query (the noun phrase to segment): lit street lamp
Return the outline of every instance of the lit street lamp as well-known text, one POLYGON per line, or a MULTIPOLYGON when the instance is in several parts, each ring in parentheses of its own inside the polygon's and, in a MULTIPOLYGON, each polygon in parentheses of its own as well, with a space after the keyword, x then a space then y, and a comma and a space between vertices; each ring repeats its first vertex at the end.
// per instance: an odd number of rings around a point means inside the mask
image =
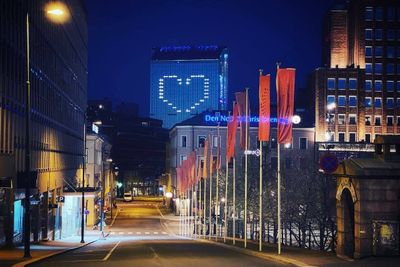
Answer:
MULTIPOLYGON (((24 258, 31 258, 30 251, 30 184, 30 161, 31 157, 30 148, 30 114, 31 108, 30 85, 30 45, 29 28, 30 30, 29 21, 29 13, 27 10, 26 15, 26 83, 26 90, 25 121, 25 191, 25 198, 24 221, 24 258)), ((57 23, 62 23, 66 22, 69 18, 69 14, 68 10, 65 5, 65 4, 57 2, 52 2, 45 7, 46 13, 46 17, 50 20, 57 23)))

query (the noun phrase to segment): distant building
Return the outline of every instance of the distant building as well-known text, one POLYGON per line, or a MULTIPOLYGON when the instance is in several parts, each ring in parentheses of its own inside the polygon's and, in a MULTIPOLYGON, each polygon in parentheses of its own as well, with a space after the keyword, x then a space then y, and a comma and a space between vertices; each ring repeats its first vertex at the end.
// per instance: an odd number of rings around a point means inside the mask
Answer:
POLYGON ((84 147, 84 116, 86 108, 87 82, 87 15, 83 0, 63 1, 72 15, 69 22, 62 25, 53 24, 45 16, 44 7, 45 1, 1 0, 0 5, 0 179, 12 180, 12 187, 0 188, 0 246, 4 241, 9 244, 22 242, 23 233, 23 202, 27 197, 31 199, 31 236, 33 241, 58 239, 69 234, 67 230, 61 227, 63 221, 67 220, 69 210, 58 203, 59 197, 63 196, 63 188, 66 183, 77 184, 82 178, 84 147), (30 196, 25 195, 23 175, 25 163, 25 129, 26 59, 25 55, 26 35, 25 12, 30 14, 30 63, 31 105, 30 118, 31 176, 32 188, 30 196))
POLYGON ((330 11, 327 21, 324 50, 326 66, 317 69, 314 74, 314 80, 316 112, 315 116, 317 141, 354 142, 372 142, 377 134, 400 134, 400 66, 399 62, 400 54, 400 10, 397 0, 380 0, 372 1, 352 0, 345 6, 340 6, 330 11))
POLYGON ((161 47, 153 49, 152 54, 150 72, 150 117, 163 121, 163 127, 168 128, 203 111, 208 109, 225 110, 227 106, 228 78, 228 53, 226 47, 216 46, 175 46, 173 47, 161 47))

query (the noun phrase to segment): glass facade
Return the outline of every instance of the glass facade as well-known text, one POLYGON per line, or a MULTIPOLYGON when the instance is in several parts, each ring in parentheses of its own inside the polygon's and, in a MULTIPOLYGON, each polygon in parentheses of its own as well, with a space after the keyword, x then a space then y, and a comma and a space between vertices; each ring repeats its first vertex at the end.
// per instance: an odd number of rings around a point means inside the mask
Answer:
POLYGON ((221 110, 226 109, 227 99, 227 86, 228 54, 224 48, 218 58, 190 59, 179 59, 179 52, 174 60, 157 60, 153 59, 151 63, 150 85, 151 89, 150 96, 150 117, 162 120, 164 128, 169 128, 176 124, 208 109, 221 110))

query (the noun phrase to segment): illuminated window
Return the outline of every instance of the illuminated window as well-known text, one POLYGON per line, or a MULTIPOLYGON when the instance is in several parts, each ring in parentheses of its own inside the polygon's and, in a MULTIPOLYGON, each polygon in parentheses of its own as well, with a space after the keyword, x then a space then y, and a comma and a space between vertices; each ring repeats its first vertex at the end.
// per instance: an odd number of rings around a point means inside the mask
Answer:
POLYGON ((335 88, 335 78, 328 78, 327 82, 327 86, 328 90, 334 90, 335 88))
POLYGON ((352 107, 356 107, 357 105, 357 96, 349 96, 349 106, 352 107))
POLYGON ((308 148, 308 139, 304 137, 300 137, 299 140, 299 149, 304 150, 308 148))
POLYGON ((387 116, 386 119, 387 126, 393 126, 394 118, 393 116, 387 116))
POLYGON ((397 116, 397 121, 396 122, 397 126, 400 126, 400 116, 397 116))
POLYGON ((382 29, 375 29, 375 40, 382 40, 383 33, 382 29))
POLYGON ((198 147, 204 147, 205 143, 206 137, 205 135, 199 135, 198 138, 198 143, 197 141, 198 147))
POLYGON ((365 12, 365 20, 368 21, 372 21, 373 19, 373 7, 366 7, 365 12))
POLYGON ((382 91, 382 81, 380 80, 375 80, 375 91, 378 92, 382 91))
POLYGON ((394 90, 394 81, 389 81, 389 79, 386 83, 386 90, 389 92, 393 92, 394 90))
POLYGON ((338 106, 341 107, 345 107, 346 103, 346 96, 338 96, 338 106))
POLYGON ((365 97, 365 107, 367 107, 367 108, 372 106, 372 101, 371 97, 365 97))
POLYGON ((365 39, 368 40, 372 40, 373 34, 373 30, 371 29, 365 29, 365 39))
POLYGON ((372 74, 372 63, 366 63, 365 65, 366 69, 364 70, 366 70, 366 74, 372 74))
POLYGON ((396 104, 397 108, 400 108, 400 99, 398 96, 396 104))
POLYGON ((213 147, 216 148, 218 147, 218 136, 213 136, 213 147))
POLYGON ((351 125, 355 125, 357 120, 356 118, 356 114, 349 114, 349 124, 351 125))
POLYGON ((377 126, 381 126, 381 116, 375 116, 375 124, 373 125, 377 126))
POLYGON ((187 159, 187 156, 185 155, 180 155, 180 164, 183 164, 181 163, 187 159))
POLYGON ((349 133, 349 142, 354 142, 352 143, 356 142, 356 133, 349 133))
POLYGON ((341 125, 345 124, 345 114, 338 114, 338 124, 341 125))
POLYGON ((376 46, 375 49, 375 57, 382 57, 383 51, 382 46, 376 46))
POLYGON ((391 109, 395 108, 394 107, 394 98, 387 98, 386 101, 386 108, 391 109))
POLYGON ((394 47, 390 47, 392 46, 388 47, 387 48, 386 52, 387 50, 387 57, 390 58, 394 58, 394 51, 395 53, 394 47))
POLYGON ((382 106, 382 102, 380 97, 375 97, 374 100, 374 107, 377 108, 381 108, 382 106))
POLYGON ((397 58, 400 58, 400 46, 398 47, 397 48, 397 58))
POLYGON ((335 103, 335 96, 333 95, 328 95, 327 98, 327 105, 334 103, 335 103))
POLYGON ((397 92, 400 92, 400 81, 397 81, 397 89, 396 87, 397 92))
POLYGON ((365 49, 365 56, 368 57, 372 57, 373 53, 372 50, 372 46, 366 46, 365 49))
POLYGON ((370 80, 365 80, 365 91, 371 91, 372 89, 372 81, 370 80))
POLYGON ((186 147, 187 145, 187 136, 186 135, 182 135, 181 138, 181 147, 186 147))
POLYGON ((349 89, 354 90, 358 89, 357 88, 357 79, 354 78, 350 78, 349 81, 349 89))
POLYGON ((339 78, 338 81, 338 89, 341 90, 345 90, 346 88, 346 79, 344 78, 339 78))

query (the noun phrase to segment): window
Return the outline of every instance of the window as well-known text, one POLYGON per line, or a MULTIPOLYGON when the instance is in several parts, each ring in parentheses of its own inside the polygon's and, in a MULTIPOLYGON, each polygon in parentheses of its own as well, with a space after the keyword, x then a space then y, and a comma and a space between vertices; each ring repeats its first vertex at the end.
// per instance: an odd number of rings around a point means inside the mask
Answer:
POLYGON ((394 107, 394 98, 387 98, 386 101, 386 108, 391 109, 395 108, 394 107))
POLYGON ((345 114, 338 114, 338 123, 339 125, 343 125, 345 122, 345 114))
POLYGON ((375 116, 375 126, 381 126, 381 116, 375 116))
POLYGON ((368 21, 372 21, 373 19, 373 7, 366 7, 365 12, 365 20, 368 21))
POLYGON ((396 87, 397 92, 400 92, 400 81, 397 81, 397 89, 396 87))
POLYGON ((382 57, 383 51, 382 46, 376 46, 375 49, 375 57, 382 57))
POLYGON ((372 57, 372 53, 373 55, 372 50, 372 46, 366 46, 365 49, 365 56, 368 57, 372 57))
POLYGON ((397 58, 400 58, 400 47, 397 47, 397 58))
POLYGON ((366 117, 365 115, 365 124, 366 126, 370 126, 371 124, 371 116, 367 115, 366 117))
POLYGON ((381 74, 382 72, 382 63, 375 63, 375 73, 377 74, 381 74))
POLYGON ((302 150, 304 150, 308 148, 308 139, 304 137, 300 137, 299 140, 299 148, 302 150))
POLYGON ((356 114, 349 114, 349 124, 351 125, 355 125, 356 123, 356 114))
POLYGON ((371 91, 372 89, 372 81, 370 80, 366 80, 365 83, 365 91, 371 91))
POLYGON ((387 126, 393 126, 393 120, 394 120, 393 116, 387 116, 387 120, 386 123, 387 121, 387 126))
POLYGON ((357 96, 349 96, 349 106, 352 107, 356 107, 357 105, 357 96))
POLYGON ((328 90, 334 90, 335 88, 335 78, 328 78, 327 82, 327 86, 328 90))
POLYGON ((349 133, 349 142, 354 142, 352 143, 356 142, 356 133, 349 133))
POLYGON ((372 105, 372 101, 371 97, 366 97, 365 100, 365 107, 371 107, 372 105))
POLYGON ((397 126, 400 126, 400 116, 397 116, 397 123, 396 121, 397 126))
POLYGON ((397 101, 396 105, 398 109, 399 107, 400 109, 400 99, 398 96, 397 101))
POLYGON ((366 143, 370 143, 371 141, 371 135, 369 134, 365 134, 365 141, 366 143))
POLYGON ((216 148, 218 147, 218 136, 213 136, 213 147, 216 148))
POLYGON ((366 66, 366 74, 372 74, 372 63, 366 63, 365 68, 366 66))
POLYGON ((373 30, 371 29, 365 29, 365 39, 368 40, 372 40, 373 34, 373 30))
POLYGON ((180 163, 181 165, 183 161, 187 159, 187 156, 185 155, 180 155, 180 163))
POLYGON ((333 95, 328 95, 327 98, 327 105, 334 103, 335 103, 335 96, 333 95))
POLYGON ((343 132, 339 132, 338 137, 338 141, 341 142, 345 142, 345 133, 343 132))
POLYGON ((395 55, 394 51, 395 53, 394 47, 387 47, 386 54, 387 52, 387 57, 390 58, 394 58, 394 53, 395 55))
POLYGON ((374 107, 377 108, 381 108, 382 106, 382 102, 380 97, 375 97, 374 100, 374 107))
POLYGON ((198 138, 198 147, 204 147, 205 143, 206 137, 205 135, 199 135, 198 138))
POLYGON ((390 21, 394 21, 395 19, 395 11, 394 7, 388 7, 387 10, 387 20, 390 21))
POLYGON ((383 33, 382 29, 375 29, 375 40, 382 40, 383 33))
POLYGON ((345 90, 346 88, 346 79, 344 78, 339 78, 338 81, 338 89, 341 90, 345 90))
POLYGON ((395 40, 395 30, 391 29, 388 29, 387 32, 387 40, 395 40))
POLYGON ((376 7, 375 14, 375 20, 380 21, 384 20, 383 19, 383 8, 381 7, 376 7))
POLYGON ((375 92, 381 92, 382 90, 382 81, 380 80, 375 80, 375 92))
POLYGON ((386 90, 389 92, 393 92, 394 90, 394 81, 389 81, 389 79, 386 83, 386 90))
POLYGON ((389 74, 394 74, 394 65, 393 63, 389 63, 388 65, 387 63, 386 73, 389 74))
POLYGON ((354 78, 350 78, 349 81, 349 89, 354 90, 358 89, 357 88, 357 79, 354 78))
POLYGON ((346 103, 346 97, 344 96, 338 96, 338 106, 341 107, 345 107, 346 103))
POLYGON ((181 147, 186 147, 187 145, 187 136, 186 135, 182 135, 181 138, 181 147))

